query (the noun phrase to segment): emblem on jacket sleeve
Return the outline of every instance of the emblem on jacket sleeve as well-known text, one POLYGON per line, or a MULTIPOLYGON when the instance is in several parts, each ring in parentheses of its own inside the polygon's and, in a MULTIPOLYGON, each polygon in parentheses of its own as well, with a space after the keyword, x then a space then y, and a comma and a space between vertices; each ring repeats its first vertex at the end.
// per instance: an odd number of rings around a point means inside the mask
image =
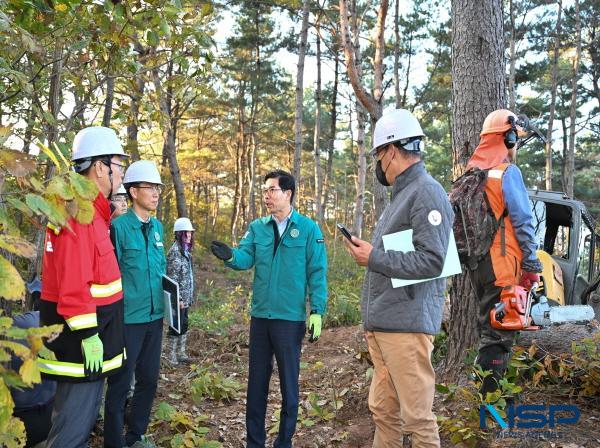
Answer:
POLYGON ((290 232, 291 237, 293 238, 297 238, 299 235, 299 230, 297 229, 292 229, 290 232))
POLYGON ((442 220, 442 218, 441 213, 437 210, 432 210, 428 215, 428 220, 431 225, 436 226, 440 225, 442 220))

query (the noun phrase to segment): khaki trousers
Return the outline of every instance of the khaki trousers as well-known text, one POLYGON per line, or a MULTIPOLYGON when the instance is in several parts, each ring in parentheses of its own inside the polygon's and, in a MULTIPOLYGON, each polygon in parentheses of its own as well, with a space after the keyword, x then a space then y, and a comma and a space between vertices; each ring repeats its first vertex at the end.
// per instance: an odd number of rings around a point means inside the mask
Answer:
POLYGON ((436 418, 432 410, 435 387, 435 375, 431 362, 431 353, 433 349, 433 336, 421 333, 391 333, 366 331, 365 334, 374 369, 369 395, 369 405, 376 427, 373 448, 402 448, 404 434, 412 434, 412 448, 431 447, 440 448, 440 443, 436 418))

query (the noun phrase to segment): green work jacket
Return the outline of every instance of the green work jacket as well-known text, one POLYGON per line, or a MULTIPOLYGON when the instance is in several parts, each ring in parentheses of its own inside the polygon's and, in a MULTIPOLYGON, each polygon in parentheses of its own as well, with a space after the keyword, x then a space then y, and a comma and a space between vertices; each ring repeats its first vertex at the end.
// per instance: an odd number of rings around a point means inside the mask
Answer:
POLYGON ((224 264, 236 270, 245 270, 254 267, 253 293, 251 311, 253 317, 294 321, 304 321, 306 317, 306 301, 308 296, 310 303, 310 309, 321 315, 325 314, 327 299, 327 261, 325 245, 321 231, 315 222, 293 210, 286 228, 275 248, 275 236, 274 221, 271 216, 258 219, 252 222, 237 248, 233 249, 233 258, 224 264))
POLYGON ((125 324, 132 324, 152 322, 163 317, 164 311, 162 277, 166 272, 166 263, 162 223, 155 218, 151 216, 147 229, 147 240, 144 235, 142 223, 130 207, 126 213, 112 221, 111 228, 111 237, 121 272, 125 311, 125 324))

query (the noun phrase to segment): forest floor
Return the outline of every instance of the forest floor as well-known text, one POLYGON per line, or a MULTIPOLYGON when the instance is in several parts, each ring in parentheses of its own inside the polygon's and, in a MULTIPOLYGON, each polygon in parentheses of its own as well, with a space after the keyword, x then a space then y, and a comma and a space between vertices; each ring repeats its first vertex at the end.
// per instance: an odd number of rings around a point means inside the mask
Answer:
MULTIPOLYGON (((157 446, 176 446, 173 435, 192 430, 196 435, 206 431, 205 439, 220 442, 223 447, 245 447, 245 388, 247 377, 248 347, 248 328, 245 306, 240 304, 238 308, 231 310, 232 316, 217 316, 210 331, 193 326, 188 333, 189 353, 195 364, 171 366, 163 356, 158 392, 154 404, 155 411, 166 403, 182 414, 168 423, 156 417, 161 413, 154 413, 150 431, 157 446), (230 400, 195 396, 194 387, 203 389, 209 395, 233 396, 230 400), (188 420, 203 414, 201 429, 188 420)), ((370 379, 370 368, 365 355, 366 347, 360 325, 324 329, 320 340, 316 344, 304 343, 300 379, 301 409, 294 443, 294 447, 371 447, 375 428, 367 404, 370 379)), ((546 390, 538 388, 530 389, 525 382, 517 404, 573 404, 579 407, 581 416, 577 425, 559 425, 540 440, 531 439, 532 433, 516 429, 516 438, 500 438, 502 433, 492 428, 484 439, 470 446, 509 447, 553 447, 557 448, 600 447, 600 398, 581 398, 564 393, 556 393, 556 388, 546 390)), ((208 260, 199 270, 209 279, 201 288, 218 289, 242 297, 251 285, 251 276, 233 276, 208 260)), ((459 420, 473 403, 456 396, 449 401, 444 394, 436 393, 434 409, 437 416, 459 420)), ((268 446, 272 446, 276 433, 280 400, 278 373, 275 367, 271 382, 267 414, 268 446)), ((567 330, 558 337, 552 336, 561 343, 598 333, 600 325, 579 328, 580 333, 567 330)), ((441 432, 442 447, 457 446, 452 443, 448 432, 441 432)), ((92 439, 92 447, 101 447, 101 437, 97 436, 92 439)), ((189 446, 203 446, 197 442, 189 442, 189 446)), ((203 307, 201 302, 195 309, 202 312, 203 307)), ((543 350, 553 350, 552 343, 543 350)), ((531 344, 531 340, 524 340, 525 345, 531 344)))

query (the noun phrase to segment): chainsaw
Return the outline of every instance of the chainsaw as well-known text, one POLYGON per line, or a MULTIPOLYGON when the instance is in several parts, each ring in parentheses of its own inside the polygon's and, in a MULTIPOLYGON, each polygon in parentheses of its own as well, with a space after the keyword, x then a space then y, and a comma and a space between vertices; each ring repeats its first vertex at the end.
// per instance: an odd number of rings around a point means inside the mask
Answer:
POLYGON ((500 300, 490 312, 491 324, 493 328, 504 330, 538 330, 545 326, 558 325, 567 323, 584 324, 594 319, 594 309, 588 305, 551 306, 544 294, 535 294, 539 283, 534 283, 529 290, 517 285, 506 287, 502 290, 500 300))

